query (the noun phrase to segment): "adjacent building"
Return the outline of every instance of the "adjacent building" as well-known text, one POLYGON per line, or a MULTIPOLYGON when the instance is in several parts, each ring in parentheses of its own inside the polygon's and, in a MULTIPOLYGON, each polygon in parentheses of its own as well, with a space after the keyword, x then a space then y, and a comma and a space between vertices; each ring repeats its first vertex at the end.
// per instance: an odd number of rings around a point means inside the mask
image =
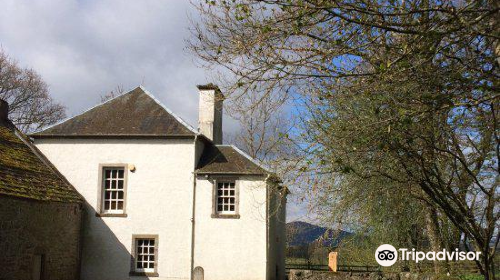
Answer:
POLYGON ((6 102, 0 99, 0 280, 73 280, 79 278, 80 258, 80 240, 82 200, 79 194, 56 168, 41 153, 12 123, 8 118, 8 106, 6 102))
POLYGON ((238 279, 284 279, 285 214, 286 192, 275 175, 236 147, 222 144, 222 112, 224 96, 215 85, 198 86, 200 96, 199 129, 195 130, 163 105, 143 87, 138 88, 100 104, 78 115, 32 135, 35 144, 85 198, 85 217, 83 225, 83 242, 81 279, 199 279, 200 274, 207 280, 238 279))

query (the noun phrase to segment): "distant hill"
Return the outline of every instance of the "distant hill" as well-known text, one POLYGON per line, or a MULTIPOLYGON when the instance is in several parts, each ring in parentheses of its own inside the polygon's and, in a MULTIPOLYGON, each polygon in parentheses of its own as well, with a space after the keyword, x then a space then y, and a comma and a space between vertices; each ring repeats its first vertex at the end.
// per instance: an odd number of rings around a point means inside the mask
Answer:
POLYGON ((294 221, 286 224, 286 230, 287 242, 288 246, 304 246, 309 245, 315 243, 317 247, 319 245, 326 247, 336 247, 341 240, 346 237, 352 235, 352 233, 346 231, 340 230, 335 230, 311 224, 306 222, 300 221, 294 221))
POLYGON ((318 226, 305 222, 300 221, 291 222, 286 224, 286 230, 287 244, 290 246, 298 246, 307 245, 312 243, 326 232, 328 228, 318 226))

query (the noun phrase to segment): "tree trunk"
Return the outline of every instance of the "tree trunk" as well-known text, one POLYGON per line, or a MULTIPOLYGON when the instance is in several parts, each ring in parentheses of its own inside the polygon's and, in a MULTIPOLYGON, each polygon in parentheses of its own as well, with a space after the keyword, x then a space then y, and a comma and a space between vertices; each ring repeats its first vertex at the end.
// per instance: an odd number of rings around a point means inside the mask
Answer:
MULTIPOLYGON (((425 207, 425 220, 427 233, 432 251, 436 252, 440 251, 443 247, 439 229, 439 224, 437 216, 437 211, 429 206, 425 207)), ((437 259, 433 261, 434 267, 434 271, 436 274, 440 274, 444 272, 444 268, 437 259)))
POLYGON ((485 280, 493 280, 495 279, 494 268, 495 263, 494 262, 494 256, 490 250, 489 245, 485 249, 481 254, 483 255, 483 259, 482 263, 484 267, 484 274, 485 280))

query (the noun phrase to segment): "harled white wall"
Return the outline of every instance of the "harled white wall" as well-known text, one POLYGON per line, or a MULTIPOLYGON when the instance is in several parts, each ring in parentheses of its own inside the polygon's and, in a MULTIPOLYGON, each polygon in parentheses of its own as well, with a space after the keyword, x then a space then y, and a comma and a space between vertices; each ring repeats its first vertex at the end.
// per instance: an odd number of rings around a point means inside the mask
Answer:
MULTIPOLYGON (((168 140, 164 139, 136 140, 118 139, 114 140, 70 139, 36 139, 35 144, 76 188, 84 197, 88 203, 85 224, 82 264, 82 280, 109 279, 129 279, 132 239, 132 234, 159 234, 158 267, 159 279, 190 279, 191 233, 192 197, 194 160, 194 147, 193 140, 168 140), (98 205, 98 193, 100 189, 98 178, 99 164, 124 163, 136 165, 136 172, 128 172, 126 218, 114 217, 95 217, 95 211, 98 205)), ((143 277, 130 277, 130 279, 146 279, 143 277)))
POLYGON ((285 271, 285 249, 286 235, 285 231, 286 219, 286 195, 280 190, 278 185, 270 182, 268 185, 268 212, 269 210, 268 219, 269 227, 268 232, 269 236, 268 241, 268 265, 267 269, 268 273, 268 280, 282 280, 286 278, 285 271))
MULTIPOLYGON (((87 213, 84 223, 84 233, 82 265, 82 280, 107 279, 147 279, 143 277, 129 277, 133 234, 155 234, 159 235, 158 266, 159 277, 149 279, 189 279, 191 264, 191 223, 193 191, 193 176, 194 162, 199 156, 202 145, 197 143, 198 149, 196 157, 193 140, 168 140, 152 139, 148 140, 102 139, 36 139, 35 144, 77 189, 87 201, 87 213), (137 171, 128 173, 126 218, 112 217, 96 217, 100 184, 98 177, 99 164, 107 164, 123 163, 135 165, 137 171)), ((213 200, 212 193, 212 183, 204 178, 198 178, 196 189, 195 245, 194 266, 203 266, 206 280, 230 279, 254 280, 274 279, 275 272, 276 250, 280 250, 280 246, 272 246, 272 253, 268 249, 268 232, 266 227, 267 207, 266 202, 267 186, 262 177, 243 177, 238 181, 239 193, 239 209, 240 219, 219 219, 211 217, 213 200)))
POLYGON ((199 176, 196 187, 195 252, 194 266, 201 266, 204 270, 206 280, 225 280, 229 279, 238 280, 266 280, 266 269, 267 265, 266 246, 266 183, 261 178, 257 179, 241 177, 237 182, 239 189, 239 219, 232 219, 212 218, 213 196, 213 185, 211 181, 199 176))
MULTIPOLYGON (((285 265, 286 253, 285 255, 286 245, 286 214, 287 194, 285 193, 276 193, 276 200, 278 204, 275 211, 272 211, 276 220, 275 228, 277 241, 275 255, 276 259, 277 275, 279 280, 285 279, 286 275, 285 265)), ((286 192, 286 190, 281 191, 286 192)))

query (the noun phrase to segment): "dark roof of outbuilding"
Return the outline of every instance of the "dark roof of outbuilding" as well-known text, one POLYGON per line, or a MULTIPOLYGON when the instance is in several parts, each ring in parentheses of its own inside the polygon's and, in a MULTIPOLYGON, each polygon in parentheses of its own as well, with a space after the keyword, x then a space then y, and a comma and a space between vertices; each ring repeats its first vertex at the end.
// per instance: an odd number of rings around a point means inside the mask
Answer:
POLYGON ((138 87, 133 90, 94 107, 81 114, 50 127, 40 132, 30 135, 35 138, 48 137, 140 137, 192 137, 196 134, 195 130, 165 107, 142 87, 138 87))
POLYGON ((8 123, 0 123, 0 195, 5 195, 14 197, 31 199, 43 201, 74 202, 81 202, 81 197, 73 187, 26 137, 13 126, 9 121, 8 123))
POLYGON ((270 172, 246 154, 234 146, 228 145, 214 145, 210 143, 205 147, 197 167, 196 174, 224 174, 257 175, 261 175, 270 174, 270 172))

